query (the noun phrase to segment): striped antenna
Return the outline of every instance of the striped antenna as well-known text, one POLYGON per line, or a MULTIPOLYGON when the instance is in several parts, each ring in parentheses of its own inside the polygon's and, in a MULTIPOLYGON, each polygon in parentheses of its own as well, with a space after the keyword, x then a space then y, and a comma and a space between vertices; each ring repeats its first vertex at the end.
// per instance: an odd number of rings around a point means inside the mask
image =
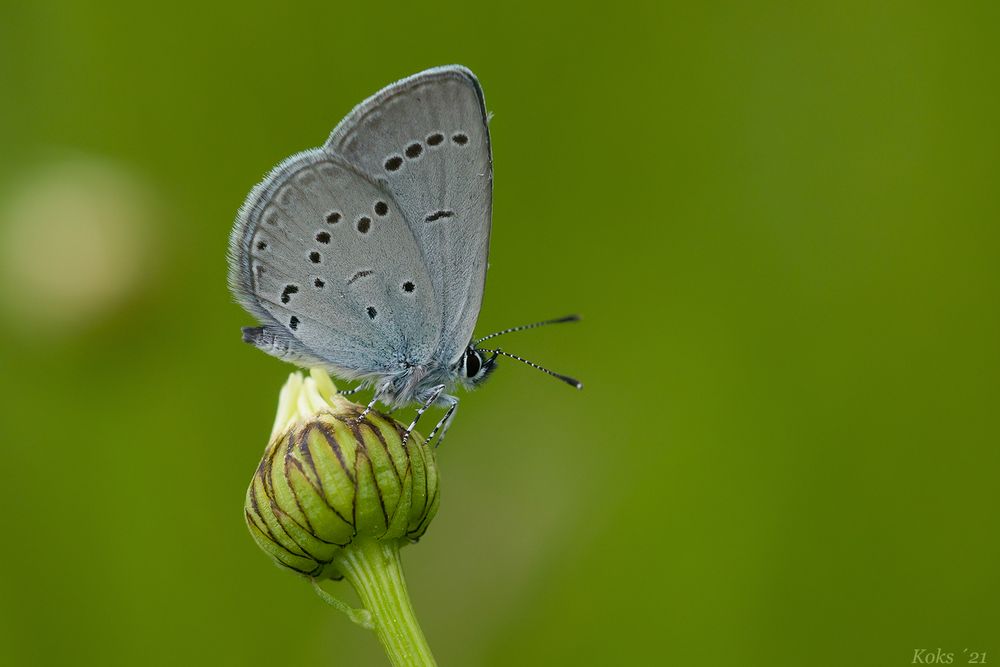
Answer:
POLYGON ((474 341, 472 345, 477 345, 482 342, 490 339, 510 333, 539 327, 554 324, 579 321, 581 316, 575 314, 555 319, 537 322, 530 324, 518 326, 510 328, 490 334, 474 341))
MULTIPOLYGON (((558 379, 578 389, 583 389, 583 384, 572 377, 554 372, 535 363, 516 355, 511 354, 498 349, 494 350, 482 349, 482 351, 489 352, 495 355, 500 355, 517 360, 558 379)), ((570 320, 556 320, 559 321, 572 321, 570 320)))

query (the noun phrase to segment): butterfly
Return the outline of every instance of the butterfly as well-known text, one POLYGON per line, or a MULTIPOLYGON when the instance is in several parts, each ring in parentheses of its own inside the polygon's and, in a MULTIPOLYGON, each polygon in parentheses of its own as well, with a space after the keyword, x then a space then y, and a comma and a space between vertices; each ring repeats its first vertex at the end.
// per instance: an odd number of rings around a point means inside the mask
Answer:
POLYGON ((277 165, 249 194, 236 219, 229 245, 229 285, 237 300, 262 326, 243 328, 243 340, 276 357, 306 367, 320 367, 341 378, 361 382, 353 391, 373 387, 374 396, 358 419, 362 420, 378 401, 392 408, 419 404, 407 436, 430 405, 448 408, 426 441, 440 431, 439 445, 459 403, 451 393, 457 387, 474 388, 492 373, 500 356, 516 359, 581 389, 582 384, 503 350, 478 347, 484 341, 511 332, 579 319, 571 316, 507 329, 475 340, 472 336, 483 298, 491 227, 493 172, 488 116, 481 87, 473 72, 459 65, 429 69, 387 86, 354 108, 336 127, 323 146, 295 154, 277 165))

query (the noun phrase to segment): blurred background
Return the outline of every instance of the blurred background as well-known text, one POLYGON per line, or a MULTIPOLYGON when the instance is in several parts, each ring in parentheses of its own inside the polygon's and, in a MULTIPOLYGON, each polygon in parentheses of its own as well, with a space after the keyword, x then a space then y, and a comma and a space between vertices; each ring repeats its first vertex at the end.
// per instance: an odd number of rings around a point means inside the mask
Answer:
POLYGON ((385 659, 374 636, 352 625, 254 547, 242 518, 243 494, 269 434, 279 387, 293 368, 241 343, 239 327, 253 323, 227 292, 225 250, 232 219, 248 191, 272 165, 293 152, 318 145, 352 106, 385 84, 429 66, 460 62, 479 74, 492 112, 496 179, 491 266, 479 332, 577 311, 585 322, 511 336, 504 347, 586 381, 581 393, 511 362, 466 399, 439 458, 444 483, 441 511, 422 542, 403 551, 413 602, 441 665, 905 665, 919 649, 1000 654, 998 335, 1000 11, 996 3, 606 3, 143 3, 45 0, 0 8, 0 403, 2 546, 0 558, 0 663, 14 665, 381 665, 385 659))

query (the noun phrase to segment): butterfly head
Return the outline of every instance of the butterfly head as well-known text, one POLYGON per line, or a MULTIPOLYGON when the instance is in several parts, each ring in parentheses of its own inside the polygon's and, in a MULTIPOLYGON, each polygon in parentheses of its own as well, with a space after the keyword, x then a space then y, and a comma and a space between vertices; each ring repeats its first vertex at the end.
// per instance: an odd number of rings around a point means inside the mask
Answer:
POLYGON ((460 382, 470 389, 477 386, 487 378, 495 369, 499 352, 493 350, 491 356, 485 357, 482 351, 477 349, 474 344, 470 343, 456 365, 456 372, 460 382))
POLYGON ((571 377, 555 372, 517 355, 497 349, 477 348, 479 344, 487 340, 510 333, 552 324, 578 321, 579 317, 575 315, 506 329, 471 341, 454 367, 453 371, 459 382, 468 388, 473 388, 482 382, 495 370, 497 361, 500 356, 511 358, 556 378, 578 389, 582 389, 582 383, 571 377), (490 354, 487 358, 484 353, 490 354))

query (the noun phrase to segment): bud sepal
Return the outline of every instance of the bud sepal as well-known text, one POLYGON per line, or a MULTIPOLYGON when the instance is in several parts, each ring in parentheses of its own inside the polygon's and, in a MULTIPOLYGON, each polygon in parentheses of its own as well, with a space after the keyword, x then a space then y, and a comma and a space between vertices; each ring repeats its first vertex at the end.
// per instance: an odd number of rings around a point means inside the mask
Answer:
POLYGON ((335 555, 359 537, 415 542, 426 530, 439 504, 438 476, 433 451, 426 447, 422 436, 414 432, 403 445, 404 427, 389 416, 372 411, 359 423, 362 407, 337 394, 335 386, 324 372, 313 370, 307 379, 293 372, 281 393, 278 413, 270 442, 248 489, 245 512, 248 527, 258 545, 281 565, 315 579, 342 578, 335 564, 335 555))

